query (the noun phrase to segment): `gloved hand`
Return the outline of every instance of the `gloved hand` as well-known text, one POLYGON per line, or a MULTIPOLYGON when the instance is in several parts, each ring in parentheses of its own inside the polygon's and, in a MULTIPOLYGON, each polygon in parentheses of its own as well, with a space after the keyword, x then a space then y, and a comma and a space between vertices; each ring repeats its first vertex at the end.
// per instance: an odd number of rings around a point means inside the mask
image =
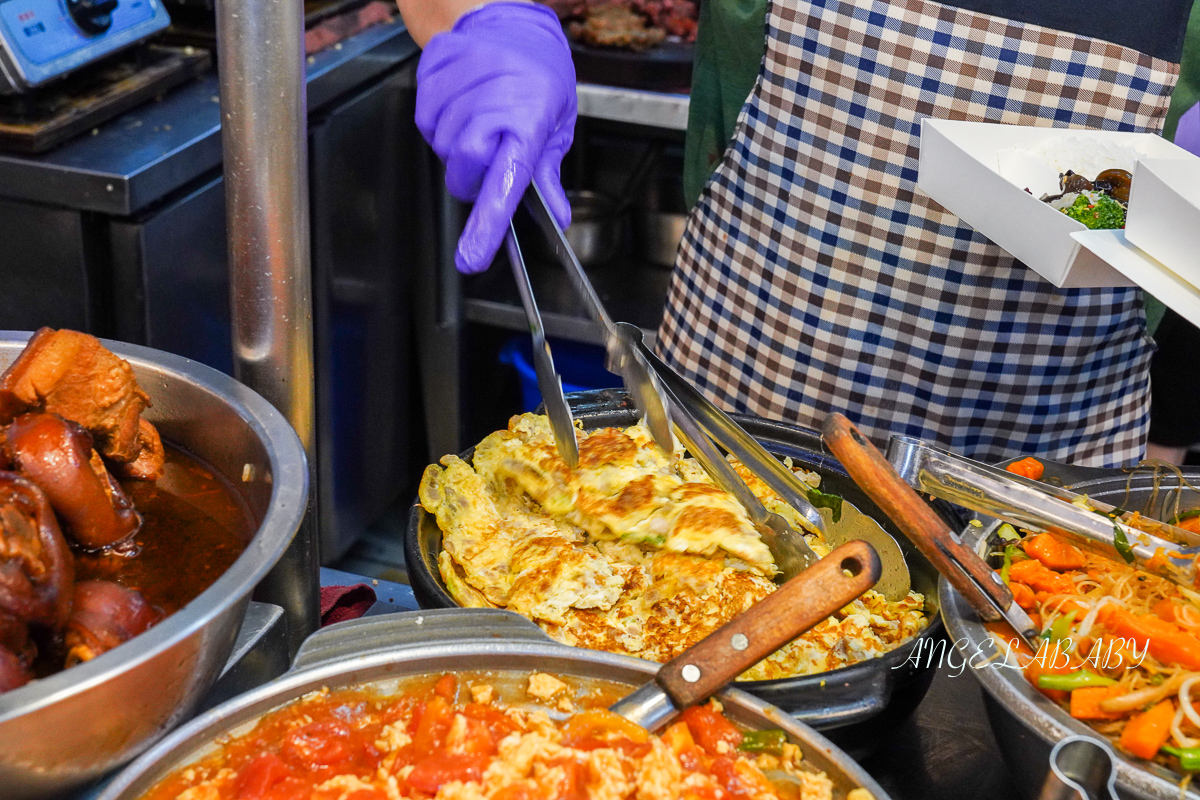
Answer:
POLYGON ((1200 102, 1189 108, 1179 119, 1173 143, 1194 154, 1200 155, 1200 102))
POLYGON ((500 246, 516 208, 531 179, 536 181, 557 220, 565 228, 570 222, 570 207, 560 183, 560 163, 572 143, 576 113, 575 75, 570 50, 556 14, 543 5, 520 2, 493 2, 463 14, 451 30, 434 36, 426 46, 418 68, 416 125, 446 166, 446 185, 454 198, 475 203, 458 244, 455 264, 462 273, 485 271, 500 246))

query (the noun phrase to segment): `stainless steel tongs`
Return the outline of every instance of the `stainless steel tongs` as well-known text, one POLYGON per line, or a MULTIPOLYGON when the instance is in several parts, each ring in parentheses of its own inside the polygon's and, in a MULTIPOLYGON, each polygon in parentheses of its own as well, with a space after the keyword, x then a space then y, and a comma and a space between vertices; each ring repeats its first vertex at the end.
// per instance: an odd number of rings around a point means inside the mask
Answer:
POLYGON ((1154 533, 1129 526, 1125 521, 1130 515, 1112 507, 1077 495, 1063 488, 1026 479, 1009 472, 962 457, 923 440, 894 436, 888 447, 888 460, 911 487, 977 512, 1037 532, 1055 532, 1083 548, 1115 560, 1125 561, 1192 589, 1197 581, 1196 557, 1200 554, 1200 539, 1193 533, 1169 524, 1147 519, 1145 523, 1154 533))
MULTIPOLYGON (((649 359, 654 357, 643 345, 641 332, 636 326, 614 322, 608 314, 536 185, 532 183, 525 197, 525 205, 550 242, 555 253, 592 317, 604 333, 608 357, 607 368, 622 377, 654 440, 666 453, 674 452, 673 426, 684 445, 717 484, 741 503, 772 553, 783 579, 789 579, 819 560, 802 535, 791 528, 783 517, 768 511, 723 456, 690 412, 697 407, 691 394, 687 407, 674 390, 664 387, 658 366, 664 375, 670 371, 660 362, 652 366, 649 359)), ((823 520, 800 491, 777 481, 772 481, 818 534, 823 530, 823 520)), ((725 416, 727 426, 723 433, 734 430, 741 436, 735 437, 720 434, 716 437, 730 452, 747 454, 745 465, 758 473, 763 465, 732 441, 736 438, 762 448, 725 416)), ((779 471, 789 472, 763 449, 765 461, 776 465, 779 471)), ((696 393, 676 376, 675 390, 696 393)), ((561 396, 560 380, 547 380, 549 389, 559 387, 555 403, 561 396)))
POLYGON ((514 228, 511 223, 506 238, 507 250, 533 342, 533 357, 537 381, 558 451, 564 462, 573 469, 578 465, 579 453, 571 411, 563 393, 561 379, 555 369, 549 345, 546 340, 543 323, 533 293, 532 286, 514 228))
POLYGON ((623 330, 619 329, 607 312, 536 184, 532 182, 524 197, 524 205, 546 237, 552 249, 593 320, 600 326, 604 335, 607 358, 606 369, 621 376, 639 411, 644 417, 652 438, 667 453, 674 449, 667 403, 653 371, 623 330))

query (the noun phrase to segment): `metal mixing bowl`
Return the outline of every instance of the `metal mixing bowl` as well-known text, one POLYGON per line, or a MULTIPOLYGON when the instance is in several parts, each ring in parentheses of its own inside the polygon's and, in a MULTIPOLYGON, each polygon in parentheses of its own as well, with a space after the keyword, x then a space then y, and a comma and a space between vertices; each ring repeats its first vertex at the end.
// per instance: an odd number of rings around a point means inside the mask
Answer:
MULTIPOLYGON (((821 473, 823 490, 839 495, 877 521, 897 540, 911 572, 913 588, 925 595, 930 624, 911 641, 879 657, 833 671, 785 679, 738 683, 740 688, 788 712, 829 736, 833 741, 859 758, 869 755, 885 741, 887 736, 904 722, 921 701, 933 679, 936 666, 932 659, 913 657, 929 651, 944 632, 939 615, 938 574, 935 568, 920 554, 855 483, 832 455, 824 451, 819 432, 742 415, 733 415, 740 425, 778 457, 790 457, 795 465, 821 473)), ((423 608, 448 608, 458 606, 439 575, 438 560, 441 549, 441 532, 436 522, 418 503, 412 507, 405 537, 406 564, 416 599, 423 608)), ((638 415, 623 390, 599 390, 569 395, 574 417, 588 429, 613 426, 626 427, 635 423, 638 415)), ((952 514, 947 503, 931 503, 942 514, 952 514)), ((961 524, 959 517, 947 517, 955 525, 961 524)))
MULTIPOLYGON (((297 658, 296 669, 278 680, 240 696, 199 717, 161 742, 115 778, 98 800, 136 800, 167 774, 208 754, 214 740, 274 709, 322 687, 333 689, 373 684, 389 690, 398 679, 451 672, 488 671, 489 681, 512 684, 522 682, 530 672, 548 672, 571 678, 620 684, 633 688, 650 681, 659 666, 639 659, 569 647, 544 640, 538 627, 511 612, 477 609, 454 609, 378 616, 330 626, 309 637, 297 658)), ((778 710, 738 690, 726 689, 718 695, 730 720, 752 729, 784 728, 792 742, 801 747, 808 763, 830 776, 839 800, 854 788, 864 787, 878 800, 888 797, 864 770, 821 735, 778 710)))
MULTIPOLYGON (((1053 745, 1066 736, 1078 734, 1101 736, 1038 692, 1018 670, 985 667, 969 670, 983 686, 989 720, 1003 756, 1019 789, 1028 799, 1037 797, 1048 770, 1048 760, 1053 745)), ((998 654, 997 647, 970 605, 943 579, 940 589, 942 612, 949 635, 966 657, 970 653, 977 665, 998 654)), ((1117 784, 1123 796, 1159 800, 1180 800, 1180 784, 1181 777, 1166 768, 1117 753, 1117 784)), ((1150 509, 1144 508, 1152 494, 1152 477, 1135 475, 1126 494, 1127 475, 1122 474, 1075 484, 1072 490, 1118 507, 1141 511, 1157 518, 1169 517, 1171 512, 1164 510, 1162 494, 1150 509)), ((968 527, 963 534, 964 543, 984 555, 993 548, 997 524, 982 528, 968 527)), ((1186 491, 1181 506, 1183 510, 1200 506, 1200 493, 1186 491)), ((1179 487, 1177 479, 1168 472, 1160 485, 1165 488, 1179 487)), ((1188 481, 1200 486, 1200 470, 1185 470, 1188 481)), ((1195 789, 1189 791, 1187 797, 1200 798, 1195 789)))
MULTIPOLYGON (((93 660, 0 695, 0 796, 7 800, 56 797, 125 763, 187 718, 219 674, 230 653, 252 591, 289 545, 305 513, 308 493, 308 472, 301 442, 281 414, 258 395, 227 376, 187 359, 144 347, 105 341, 105 346, 131 363, 139 384, 154 404, 145 414, 159 429, 164 440, 196 455, 227 478, 245 502, 258 529, 244 553, 213 585, 182 609, 133 640, 93 660)), ((0 370, 6 368, 24 347, 30 333, 0 333, 0 370)))

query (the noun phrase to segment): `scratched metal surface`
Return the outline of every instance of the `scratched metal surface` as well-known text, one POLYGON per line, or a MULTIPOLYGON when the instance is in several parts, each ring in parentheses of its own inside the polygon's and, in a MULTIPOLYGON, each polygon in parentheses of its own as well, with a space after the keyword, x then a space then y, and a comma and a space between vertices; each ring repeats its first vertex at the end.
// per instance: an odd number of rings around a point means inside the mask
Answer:
POLYGON ((951 677, 957 670, 945 664, 938 671, 928 694, 908 722, 897 731, 883 749, 862 762, 863 766, 895 800, 961 800, 966 797, 990 800, 1018 800, 1020 796, 1008 773, 989 725, 979 684, 967 672, 951 677))

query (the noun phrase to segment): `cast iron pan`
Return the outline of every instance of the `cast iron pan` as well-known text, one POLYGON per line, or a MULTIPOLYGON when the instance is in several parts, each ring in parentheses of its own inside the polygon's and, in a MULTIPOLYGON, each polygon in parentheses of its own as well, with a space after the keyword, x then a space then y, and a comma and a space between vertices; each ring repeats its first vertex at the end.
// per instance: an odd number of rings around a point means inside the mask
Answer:
MULTIPOLYGON (((925 656, 945 634, 939 613, 936 571, 849 477, 834 457, 823 449, 818 432, 742 415, 733 415, 738 422, 777 457, 790 456, 796 464, 822 474, 822 489, 839 495, 876 520, 897 539, 910 568, 913 588, 925 595, 931 623, 916 639, 878 658, 833 671, 802 677, 767 681, 739 682, 736 686, 795 715, 800 720, 820 730, 859 759, 872 753, 890 732, 900 726, 922 700, 934 676, 938 659, 925 656)), ((432 516, 414 503, 405 534, 405 558, 415 596, 422 608, 452 608, 457 606, 440 577, 437 561, 441 548, 441 532, 432 516)), ((629 426, 636 422, 636 412, 623 390, 608 389, 567 395, 574 417, 588 429, 629 426)), ((958 531, 966 523, 949 505, 938 501, 931 504, 958 531)), ((473 451, 461 455, 468 460, 473 451)))

